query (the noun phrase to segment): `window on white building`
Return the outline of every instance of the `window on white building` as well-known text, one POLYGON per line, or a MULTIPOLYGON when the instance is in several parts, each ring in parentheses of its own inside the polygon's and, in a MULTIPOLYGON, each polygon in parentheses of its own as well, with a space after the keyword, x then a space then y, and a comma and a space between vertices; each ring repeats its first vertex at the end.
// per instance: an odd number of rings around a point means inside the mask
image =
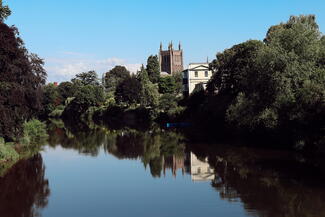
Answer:
POLYGON ((195 71, 195 77, 198 77, 198 71, 195 71))
POLYGON ((205 71, 205 77, 208 77, 208 71, 205 71))

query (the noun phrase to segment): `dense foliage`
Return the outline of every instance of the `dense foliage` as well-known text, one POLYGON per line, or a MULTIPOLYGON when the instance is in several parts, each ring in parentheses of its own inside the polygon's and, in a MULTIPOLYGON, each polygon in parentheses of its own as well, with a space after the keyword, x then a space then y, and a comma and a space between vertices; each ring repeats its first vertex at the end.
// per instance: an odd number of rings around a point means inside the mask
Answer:
POLYGON ((219 124, 225 123, 230 126, 241 129, 260 130, 279 130, 286 132, 300 130, 320 131, 325 125, 325 92, 324 37, 320 32, 314 16, 292 16, 288 22, 273 26, 269 30, 264 41, 251 40, 234 46, 217 55, 210 67, 214 70, 214 74, 207 86, 208 93, 202 101, 198 113, 208 113, 214 118, 218 118, 219 124))
POLYGON ((17 28, 6 25, 3 21, 10 13, 8 6, 2 6, 2 0, 0 3, 0 118, 0 137, 3 137, 7 140, 13 140, 22 134, 22 125, 24 121, 29 119, 36 115, 41 110, 42 87, 45 83, 46 73, 43 67, 43 61, 36 54, 30 54, 24 46, 22 39, 19 36, 17 28))
POLYGON ((148 57, 146 69, 148 73, 149 78, 152 83, 157 83, 159 81, 160 75, 160 68, 159 61, 157 55, 153 56, 152 55, 148 57))
POLYGON ((130 72, 123 66, 115 66, 115 67, 105 74, 104 81, 104 85, 107 91, 110 92, 115 92, 116 88, 119 84, 121 82, 125 79, 129 78, 130 76, 130 72))
POLYGON ((118 104, 122 104, 131 105, 140 103, 140 94, 141 84, 137 79, 135 76, 131 76, 125 79, 117 85, 115 95, 115 99, 118 104))

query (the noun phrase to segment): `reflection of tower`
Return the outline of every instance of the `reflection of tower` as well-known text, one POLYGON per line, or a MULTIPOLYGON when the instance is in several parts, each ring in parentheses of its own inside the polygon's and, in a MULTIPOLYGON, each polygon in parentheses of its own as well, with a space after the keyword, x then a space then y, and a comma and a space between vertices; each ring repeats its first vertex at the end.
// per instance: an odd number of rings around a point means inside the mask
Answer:
POLYGON ((179 43, 178 50, 174 50, 173 45, 172 41, 168 46, 168 50, 163 50, 162 42, 160 45, 159 57, 160 67, 160 72, 164 72, 169 74, 171 75, 175 73, 181 72, 184 70, 183 65, 183 52, 182 48, 181 43, 179 43))
POLYGON ((183 176, 185 172, 184 156, 180 156, 172 155, 174 156, 167 157, 163 157, 162 163, 163 167, 163 172, 165 177, 166 173, 166 169, 171 169, 173 176, 176 177, 177 173, 177 172, 180 168, 182 171, 183 176))
POLYGON ((214 180, 215 176, 214 171, 210 166, 207 160, 207 158, 202 161, 197 158, 196 155, 191 152, 190 157, 191 173, 192 181, 205 181, 214 180))

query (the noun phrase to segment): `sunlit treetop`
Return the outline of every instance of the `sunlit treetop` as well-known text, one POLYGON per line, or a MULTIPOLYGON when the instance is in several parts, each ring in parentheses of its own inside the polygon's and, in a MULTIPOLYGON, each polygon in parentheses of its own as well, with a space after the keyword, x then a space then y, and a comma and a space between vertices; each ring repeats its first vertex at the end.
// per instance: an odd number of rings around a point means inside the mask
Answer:
POLYGON ((11 11, 9 7, 8 6, 4 6, 3 3, 3 2, 4 1, 0 0, 0 21, 3 22, 6 18, 7 20, 7 17, 11 15, 11 11))

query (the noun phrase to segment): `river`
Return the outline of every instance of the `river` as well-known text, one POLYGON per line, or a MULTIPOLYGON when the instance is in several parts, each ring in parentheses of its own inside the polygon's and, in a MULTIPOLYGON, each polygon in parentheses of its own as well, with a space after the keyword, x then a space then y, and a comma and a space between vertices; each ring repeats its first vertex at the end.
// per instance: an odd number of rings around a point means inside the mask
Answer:
POLYGON ((181 133, 159 129, 143 132, 132 130, 110 130, 106 128, 100 128, 84 131, 75 131, 62 127, 51 127, 50 132, 49 144, 38 154, 29 159, 20 161, 0 179, 0 217, 32 217, 36 216, 51 217, 102 217, 106 216, 123 217, 136 216, 147 217, 208 217, 213 216, 236 217, 325 217, 325 181, 322 160, 312 159, 284 150, 269 150, 219 144, 190 144, 181 133))

